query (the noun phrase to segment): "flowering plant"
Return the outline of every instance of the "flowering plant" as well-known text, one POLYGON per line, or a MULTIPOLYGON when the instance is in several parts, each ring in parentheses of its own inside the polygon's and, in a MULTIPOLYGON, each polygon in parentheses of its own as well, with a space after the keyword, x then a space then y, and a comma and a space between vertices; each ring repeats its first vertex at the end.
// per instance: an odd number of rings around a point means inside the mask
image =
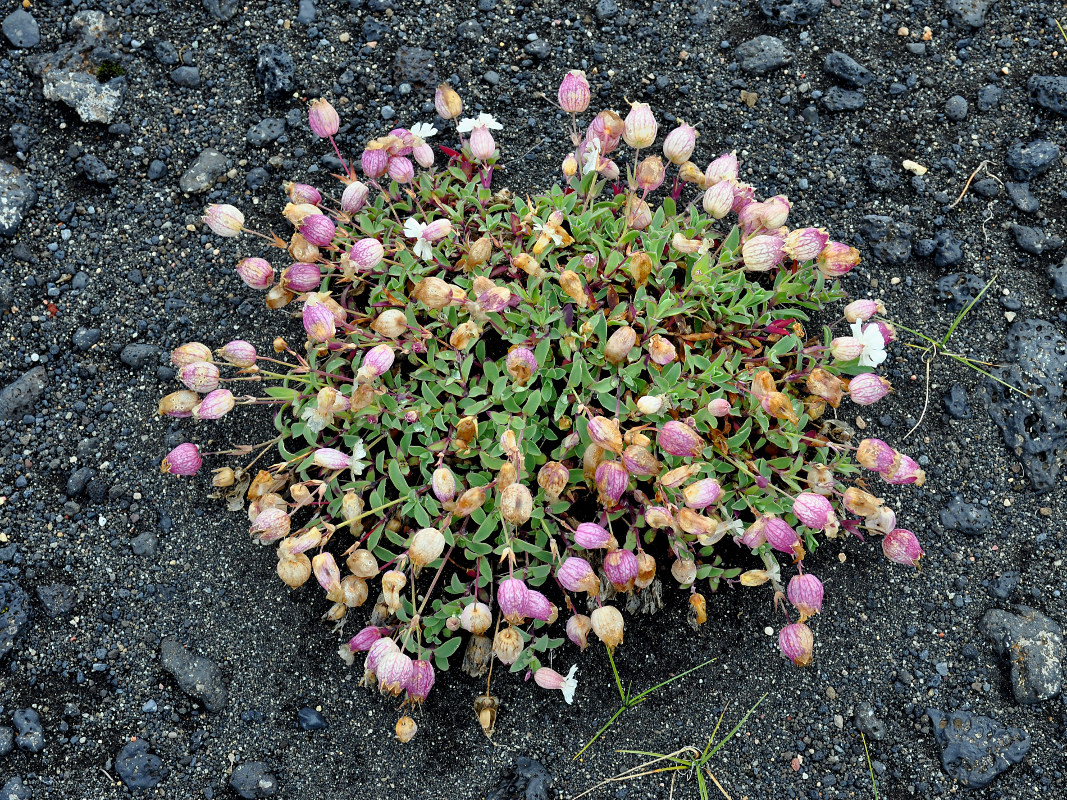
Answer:
MULTIPOLYGON (((462 649, 462 668, 481 676, 492 658, 573 699, 577 679, 547 667, 550 655, 568 641, 584 650, 590 631, 612 650, 624 641, 624 615, 661 606, 663 572, 689 592, 689 623, 699 627, 708 617, 706 594, 726 584, 769 587, 786 620, 778 641, 782 654, 800 666, 812 660, 813 635, 806 622, 823 608, 823 585, 805 566, 823 538, 879 533, 889 560, 915 566, 923 550, 883 501, 867 490, 861 467, 891 484, 924 483, 916 462, 876 438, 855 443, 825 416, 846 401, 869 406, 891 389, 875 372, 895 334, 879 301, 855 299, 837 324, 809 333, 810 315, 845 298, 837 280, 858 263, 859 253, 814 227, 789 229, 790 202, 781 196, 759 202, 728 152, 701 170, 691 161, 697 132, 683 122, 665 136, 664 154, 677 175, 656 209, 648 202, 667 177, 662 158, 640 153, 653 145, 659 129, 650 107, 635 103, 626 118, 602 110, 580 134, 576 117, 588 108, 590 92, 582 72, 571 71, 558 91, 560 107, 572 116, 572 151, 563 162, 564 185, 525 200, 491 188, 499 123, 487 114, 462 119, 462 100, 445 85, 434 100, 440 118, 455 121, 460 144, 441 165, 425 139, 438 131, 425 123, 371 140, 359 159, 363 178, 346 162, 340 195, 290 182, 284 216, 295 228, 288 240, 253 232, 233 206, 209 207, 204 221, 220 236, 258 236, 291 257, 281 274, 261 255, 241 260, 236 272, 274 308, 297 307, 307 340, 296 345, 277 337, 268 355, 239 340, 216 351, 192 342, 172 354, 185 388, 162 399, 160 414, 212 420, 243 404, 272 404, 278 433, 247 467, 216 469, 213 482, 236 510, 246 506, 255 541, 276 548, 278 576, 293 589, 314 579, 330 602, 324 618, 342 625, 370 600, 370 615, 341 650, 346 659, 366 651, 364 683, 420 703, 462 649), (234 397, 223 381, 273 382, 261 397, 234 397), (612 158, 623 140, 636 151, 624 173, 612 158), (273 448, 281 460, 257 472, 252 466, 273 448), (756 568, 734 566, 745 552, 756 556, 756 568), (851 325, 848 336, 833 335, 841 322, 851 325)), ((179 476, 198 472, 202 456, 194 444, 182 444, 163 461, 163 469, 179 476)), ((310 129, 333 143, 339 116, 323 99, 311 105, 310 129)), ((489 697, 475 708, 488 733, 496 716, 489 697)), ((405 741, 415 734, 414 721, 404 716, 396 732, 405 741)))

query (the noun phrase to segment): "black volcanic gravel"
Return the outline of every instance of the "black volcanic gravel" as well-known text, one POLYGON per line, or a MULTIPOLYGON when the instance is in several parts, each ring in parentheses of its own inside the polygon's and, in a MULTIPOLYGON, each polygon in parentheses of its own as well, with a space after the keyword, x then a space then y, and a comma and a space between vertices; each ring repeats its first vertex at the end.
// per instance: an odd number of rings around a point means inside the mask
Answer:
MULTIPOLYGON (((5 344, 0 366, 0 620, 17 623, 0 631, 0 786, 36 798, 154 797, 439 798, 509 797, 534 785, 540 796, 570 797, 642 760, 616 750, 670 751, 705 744, 725 706, 725 731, 766 691, 767 699, 710 766, 732 798, 872 798, 860 730, 865 733, 882 798, 943 797, 962 790, 956 776, 988 766, 956 753, 928 714, 1003 733, 1003 769, 974 798, 1049 798, 1067 793, 1063 697, 1022 705, 1014 698, 1010 662, 978 628, 988 610, 1032 609, 1061 627, 1067 619, 1061 564, 1067 541, 1067 426, 1061 406, 1067 373, 1067 263, 1062 243, 1067 227, 1067 44, 1054 21, 1067 22, 1062 2, 800 0, 643 2, 632 0, 302 0, 51 0, 0 10, 0 320, 5 344), (360 673, 336 656, 342 636, 319 623, 325 604, 314 590, 287 591, 276 578, 273 552, 250 545, 245 518, 209 498, 209 472, 185 481, 158 474, 160 457, 190 438, 213 450, 269 437, 270 421, 241 408, 217 426, 154 418, 156 399, 177 388, 165 354, 188 339, 216 346, 238 337, 262 346, 299 328, 244 287, 232 270, 239 257, 259 254, 252 239, 220 240, 197 222, 206 203, 234 202, 256 228, 284 231, 282 181, 302 180, 332 191, 337 159, 305 129, 305 100, 325 95, 342 114, 341 150, 348 155, 393 126, 433 121, 432 82, 450 80, 472 112, 489 111, 504 123, 497 183, 523 193, 554 183, 565 149, 565 116, 552 106, 560 76, 573 67, 587 70, 597 106, 626 111, 625 100, 650 102, 664 131, 678 118, 699 126, 697 163, 734 149, 758 195, 788 195, 794 223, 820 225, 865 254, 844 285, 852 295, 882 299, 901 324, 941 338, 963 294, 999 278, 950 340, 949 349, 986 362, 1008 361, 1012 381, 1043 380, 1034 400, 982 387, 985 378, 942 356, 927 373, 922 351, 897 344, 885 371, 896 391, 871 409, 841 408, 840 421, 906 449, 928 472, 923 490, 878 488, 927 548, 921 573, 886 564, 875 541, 834 540, 809 560, 828 590, 811 668, 795 669, 778 656, 771 630, 780 622, 764 592, 728 587, 709 599, 709 622, 696 634, 685 624, 685 595, 670 588, 661 614, 631 621, 617 659, 622 676, 643 688, 714 656, 718 660, 628 712, 578 761, 572 757, 618 706, 604 651, 559 650, 560 666, 580 665, 574 706, 516 676, 493 680, 501 707, 492 743, 478 728, 471 702, 486 685, 457 672, 440 675, 408 746, 394 740, 395 703, 357 688, 360 673), (165 669, 174 648, 218 678, 207 695, 165 669), (42 85, 41 65, 85 62, 96 72, 42 85), (329 725, 301 729, 309 711, 329 725), (768 51, 744 44, 774 38, 768 51)), ((671 791, 670 773, 599 788, 588 798, 665 798, 671 791)), ((680 774, 673 796, 696 797, 694 780, 680 774)), ((435 145, 454 143, 442 121, 435 145)))

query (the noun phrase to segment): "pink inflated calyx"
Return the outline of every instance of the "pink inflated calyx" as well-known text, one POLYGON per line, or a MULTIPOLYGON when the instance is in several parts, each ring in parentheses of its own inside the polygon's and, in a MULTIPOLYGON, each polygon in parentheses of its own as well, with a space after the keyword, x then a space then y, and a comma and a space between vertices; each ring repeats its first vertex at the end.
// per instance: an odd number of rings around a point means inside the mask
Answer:
POLYGON ((785 249, 787 254, 795 260, 802 263, 814 260, 821 253, 829 238, 826 232, 817 228, 803 228, 788 232, 785 241, 785 249))
POLYGON ((196 474, 202 465, 202 459, 196 445, 191 443, 183 443, 172 449, 161 462, 161 473, 183 476, 188 476, 196 474))
POLYGON ((671 163, 679 166, 688 161, 693 152, 698 133, 694 127, 679 120, 679 125, 665 137, 663 145, 663 154, 671 163))
POLYGON ((816 530, 824 530, 835 518, 834 512, 830 502, 825 496, 811 492, 806 492, 797 496, 794 500, 792 508, 794 514, 803 525, 816 530))
POLYGON ((226 389, 216 389, 204 396, 200 403, 193 411, 193 416, 198 419, 207 420, 219 419, 231 410, 235 404, 235 399, 232 393, 226 389))
POLYGON ((273 267, 265 259, 253 257, 244 259, 237 264, 235 270, 244 283, 251 288, 259 290, 264 290, 270 287, 273 282, 274 274, 273 267))
POLYGON ((896 528, 887 533, 882 541, 883 552, 887 559, 895 563, 917 567, 924 552, 917 538, 913 532, 906 529, 896 528))
POLYGON ((379 688, 382 693, 397 696, 403 691, 410 680, 414 669, 412 659, 398 648, 382 657, 375 670, 378 680, 379 688))
POLYGON ((365 204, 369 194, 369 188, 360 181, 355 180, 346 186, 341 198, 341 207, 344 212, 348 214, 354 214, 361 210, 365 204))
POLYGON ((599 583, 593 570, 589 563, 581 557, 571 556, 566 559, 557 570, 556 575, 558 581, 566 590, 574 592, 586 592, 595 593, 599 587, 599 583))
POLYGON ((546 596, 539 591, 528 588, 522 608, 522 617, 527 618, 543 621, 548 621, 552 615, 552 605, 546 596))
POLYGON ((506 620, 519 625, 524 617, 524 608, 529 590, 522 579, 509 578, 499 584, 497 592, 497 602, 501 612, 506 620))
POLYGON ((308 114, 309 127, 317 138, 327 138, 337 134, 339 127, 339 117, 333 106, 326 99, 317 99, 310 104, 308 114))
POLYGON ((310 214, 301 221, 299 228, 301 234, 309 243, 318 247, 327 247, 332 243, 336 230, 336 226, 332 219, 323 214, 310 214))
POLYGON ((390 178, 400 184, 404 184, 411 183, 414 178, 414 166, 410 159, 404 156, 391 156, 387 163, 387 172, 390 178))
POLYGON ((743 243, 741 250, 745 271, 767 271, 780 264, 784 256, 784 240, 781 236, 764 234, 750 237, 743 243))
POLYGON ((607 546, 612 539, 611 535, 607 529, 595 523, 580 523, 575 530, 574 537, 575 545, 583 549, 599 549, 607 546))
POLYGON ((336 322, 333 312, 324 303, 308 301, 302 308, 302 320, 303 326, 309 338, 314 342, 327 342, 336 335, 336 322))
POLYGON ((794 554, 800 543, 797 533, 790 525, 780 518, 773 516, 766 516, 763 534, 773 549, 783 553, 794 554))
POLYGON ((212 391, 218 387, 219 381, 219 370, 215 364, 204 361, 186 364, 180 369, 178 376, 182 383, 189 389, 204 394, 212 391))
POLYGON ((494 155, 496 148, 495 141, 487 126, 483 125, 476 125, 471 132, 470 139, 470 147, 471 153, 475 160, 484 163, 488 162, 494 155))
POLYGON ((380 640, 382 635, 382 629, 375 626, 369 626, 364 628, 349 640, 348 647, 351 652, 355 652, 368 651, 374 643, 380 640))
POLYGON ((718 481, 713 478, 707 478, 695 482, 685 487, 683 494, 685 505, 692 509, 699 510, 715 504, 724 494, 723 490, 718 481))
POLYGON ((319 205, 322 199, 321 194, 315 187, 307 184, 293 182, 289 182, 284 185, 287 195, 293 204, 299 204, 319 205))
POLYGON ((538 363, 533 351, 525 347, 516 347, 507 354, 505 365, 507 373, 518 386, 525 386, 537 372, 538 363))
POLYGON ((407 698, 410 702, 423 703, 435 684, 435 674, 433 666, 429 661, 420 659, 413 661, 411 673, 404 687, 407 692, 407 698))
POLYGON ((801 623, 821 611, 824 595, 824 588, 820 580, 813 575, 805 573, 797 575, 790 579, 787 589, 787 597, 789 601, 801 615, 801 623))
POLYGON ((395 355, 393 347, 388 344, 380 344, 368 350, 364 357, 361 369, 361 373, 365 372, 367 375, 375 377, 383 375, 391 369, 395 359, 395 355))
POLYGON ((366 270, 372 269, 378 266, 384 258, 384 247, 376 238, 363 238, 353 244, 349 252, 349 259, 361 269, 366 270))
POLYGON ((871 405, 889 394, 892 389, 890 382, 875 373, 865 373, 852 378, 849 382, 848 390, 851 400, 858 405, 871 405))
POLYGON ((372 179, 376 179, 381 177, 387 173, 390 156, 387 150, 380 148, 368 147, 361 153, 361 166, 365 174, 372 179))
POLYGON ((712 186, 721 181, 728 181, 732 182, 737 180, 739 163, 736 155, 732 153, 728 153, 720 156, 711 162, 706 169, 705 174, 705 185, 712 186))
POLYGON ((374 642, 368 647, 365 663, 365 669, 374 673, 385 656, 397 651, 399 649, 395 640, 383 637, 374 642))
POLYGON ((794 623, 784 627, 779 635, 779 649, 782 655, 792 661, 795 666, 809 666, 812 660, 813 646, 813 634, 805 623, 794 623))
POLYGON ((601 502, 608 507, 612 507, 619 502, 629 485, 630 476, 621 462, 612 460, 600 463, 595 472, 595 480, 601 502))
POLYGON ((605 575, 617 591, 628 591, 632 589, 639 572, 639 564, 636 556, 632 551, 624 549, 616 549, 609 552, 604 558, 603 567, 605 575))
POLYGON ((564 76, 557 93, 557 97, 561 110, 573 114, 582 113, 588 108, 591 98, 591 91, 588 81, 584 72, 580 70, 571 70, 564 76))
POLYGON ((258 357, 255 347, 250 343, 244 340, 232 340, 215 352, 220 357, 232 365, 245 368, 254 366, 258 357))
POLYGON ((666 423, 659 429, 657 443, 662 450, 671 455, 681 457, 696 457, 701 455, 706 443, 693 429, 683 422, 672 420, 666 423))
POLYGON ((282 272, 282 285, 296 293, 303 293, 317 290, 322 280, 321 269, 317 264, 300 262, 293 264, 282 272))

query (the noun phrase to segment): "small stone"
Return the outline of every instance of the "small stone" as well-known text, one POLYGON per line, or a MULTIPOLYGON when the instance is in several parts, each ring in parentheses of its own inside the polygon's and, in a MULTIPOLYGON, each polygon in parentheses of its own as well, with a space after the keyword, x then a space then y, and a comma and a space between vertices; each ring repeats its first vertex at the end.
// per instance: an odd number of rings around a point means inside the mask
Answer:
POLYGON ((823 104, 826 109, 833 112, 861 110, 865 104, 864 95, 857 91, 843 89, 833 85, 825 94, 823 98, 823 104))
POLYGON ((790 64, 793 59, 793 55, 777 37, 766 35, 761 35, 741 44, 736 48, 735 52, 741 71, 752 74, 761 75, 790 64))
POLYGON ((235 768, 229 779, 229 785, 240 797, 249 800, 256 798, 264 798, 276 796, 278 788, 277 779, 269 770, 268 765, 263 762, 245 762, 235 768))
POLYGON ((595 10, 597 18, 601 20, 609 20, 615 17, 618 12, 618 7, 614 0, 599 0, 596 4, 595 10))
POLYGON ((495 86, 499 85, 501 79, 499 73, 493 70, 490 70, 483 74, 483 78, 490 86, 495 86))
POLYGON ((291 56, 288 52, 278 45, 268 43, 260 46, 257 52, 257 61, 255 73, 257 81, 263 88, 265 101, 269 103, 277 102, 288 98, 295 90, 295 65, 291 56))
POLYGON ((161 643, 161 665, 174 677, 182 691, 197 700, 210 712, 220 711, 226 705, 227 693, 219 667, 212 660, 191 653, 173 638, 167 637, 161 643))
POLYGON ((438 82, 435 59, 432 52, 423 48, 405 46, 398 48, 394 63, 394 75, 397 83, 407 83, 413 86, 422 88, 435 87, 438 82))
POLYGON ((1017 180, 1028 181, 1035 177, 1043 174, 1053 167, 1059 159, 1060 147, 1056 144, 1047 140, 1035 140, 1026 144, 1016 142, 1008 149, 1006 163, 1012 170, 1017 180))
POLYGON ((991 596, 997 599, 1004 600, 1009 600, 1018 586, 1021 576, 1020 572, 1012 570, 1006 570, 999 576, 989 582, 988 590, 991 596))
POLYGON ((1052 297, 1058 300, 1063 300, 1067 299, 1067 257, 1059 265, 1049 264, 1048 272, 1052 285, 1049 292, 1052 297))
POLYGON ((497 785, 487 796, 491 800, 503 800, 503 798, 525 798, 525 800, 548 800, 552 793, 553 780, 550 773, 540 762, 524 756, 518 756, 512 768, 504 771, 497 785))
MULTIPOLYGON (((959 312, 980 295, 985 287, 986 282, 976 275, 969 273, 953 273, 940 278, 935 285, 935 289, 939 298, 947 303, 948 310, 953 313, 959 312)), ((983 294, 980 303, 986 298, 983 294)))
POLYGON ((167 174, 167 166, 164 161, 157 159, 153 159, 150 164, 147 171, 146 176, 149 180, 155 181, 160 179, 167 174))
POLYGON ((0 791, 0 800, 31 800, 32 796, 32 792, 24 783, 20 776, 14 776, 6 781, 0 791))
POLYGON ((182 66, 173 70, 170 76, 173 82, 177 85, 186 88, 196 88, 200 86, 200 72, 198 67, 192 66, 182 66))
POLYGON ((458 38, 470 41, 477 41, 481 39, 484 34, 484 30, 481 24, 474 20, 467 20, 456 26, 456 33, 458 38))
POLYGON ((299 710, 297 719, 298 727, 303 731, 322 730, 328 728, 328 723, 321 713, 314 709, 309 707, 304 707, 299 710))
POLYGON ((36 591, 42 606, 49 617, 56 618, 72 611, 77 595, 75 587, 60 583, 45 586, 38 586, 36 591))
MULTIPOLYGON (((29 627, 31 611, 29 597, 23 589, 12 580, 6 578, 6 571, 0 571, 0 659, 14 650, 29 627)), ((8 560, 11 556, 7 556, 4 560, 8 560)), ((13 549, 14 545, 8 546, 13 549)))
POLYGON ((383 105, 380 110, 380 114, 383 120, 389 120, 393 119, 396 115, 395 109, 390 105, 383 105))
POLYGON ((214 19, 225 22, 233 18, 239 8, 240 0, 203 0, 203 6, 214 19))
POLYGON ((528 55, 535 57, 539 60, 543 60, 548 57, 550 51, 548 44, 545 40, 539 38, 527 43, 524 47, 524 52, 528 55))
POLYGON ((0 726, 0 756, 4 756, 12 752, 14 748, 14 740, 15 734, 13 728, 6 726, 0 726))
POLYGON ((47 385, 47 373, 44 366, 38 366, 25 373, 9 385, 0 390, 0 419, 11 419, 20 418, 24 413, 34 410, 39 399, 47 385))
POLYGON ((1014 182, 1006 182, 1005 187, 1009 199, 1017 209, 1025 213, 1035 213, 1039 208, 1039 202, 1033 195, 1030 190, 1029 183, 1025 182, 1016 183, 1014 182))
POLYGON ((1056 697, 1062 690, 1064 647, 1062 629, 1056 622, 1037 610, 1021 605, 1015 607, 1016 615, 1000 609, 992 609, 985 614, 979 625, 979 631, 994 643, 994 650, 1010 662, 1010 685, 1016 701, 1021 704, 1036 704, 1056 697))
POLYGON ((946 116, 950 121, 957 122, 963 121, 966 117, 968 113, 969 107, 966 99, 959 95, 955 95, 946 100, 945 109, 946 116))
POLYGON ((317 17, 317 10, 314 4, 313 0, 300 0, 296 20, 298 24, 309 26, 313 24, 317 17))
POLYGON ((788 24, 805 25, 814 20, 824 8, 826 0, 760 0, 760 9, 764 16, 778 24, 788 24))
POLYGON ((980 88, 977 95, 977 104, 980 111, 988 111, 998 108, 1004 91, 998 86, 992 84, 988 84, 980 88))
POLYGON ((151 558, 155 556, 158 548, 158 537, 152 532, 147 531, 142 533, 130 540, 131 549, 134 554, 142 557, 151 558))
POLYGON ((112 185, 118 178, 117 173, 112 170, 99 158, 91 154, 86 154, 78 159, 75 163, 76 172, 83 175, 87 180, 100 185, 112 185))
POLYGON ((953 383, 949 391, 943 396, 943 402, 947 411, 951 417, 958 420, 967 419, 971 416, 966 392, 962 386, 958 383, 953 383))
POLYGON ((931 721, 935 738, 943 750, 941 758, 943 769, 967 788, 977 789, 985 787, 1000 774, 1024 758, 1030 747, 1030 738, 1024 729, 1003 727, 997 720, 965 711, 951 712, 947 714, 929 707, 927 715, 931 721))
POLYGON ((179 184, 181 191, 192 194, 204 192, 214 184, 216 180, 226 172, 228 166, 226 157, 216 149, 210 147, 203 150, 194 162, 181 177, 179 184))
POLYGON ((169 772, 159 757, 149 753, 148 743, 142 739, 136 739, 125 744, 115 758, 115 769, 123 783, 131 790, 145 790, 152 789, 162 781, 169 772))
POLYGON ((23 49, 33 48, 40 43, 40 30, 36 19, 28 12, 22 8, 18 8, 5 17, 0 27, 6 37, 13 47, 23 49))
POLYGON ((1001 186, 993 177, 988 177, 974 182, 971 188, 976 194, 984 198, 994 198, 1000 194, 1001 186))
POLYGON ((954 265, 963 260, 962 248, 955 236, 950 230, 946 229, 938 232, 934 239, 934 265, 941 268, 954 265))
POLYGON ((145 343, 132 343, 125 346, 120 354, 120 360, 129 367, 136 369, 141 369, 159 356, 160 350, 158 346, 145 343))
POLYGON ((262 147, 275 141, 285 132, 285 122, 283 119, 271 118, 265 118, 249 129, 246 135, 246 140, 255 147, 262 147))
POLYGON ((1030 102, 1062 116, 1067 116, 1067 76, 1035 76, 1028 79, 1027 86, 1030 102))
POLYGON ((980 28, 984 23, 987 10, 992 0, 946 0, 945 7, 946 12, 951 15, 954 23, 959 26, 973 28, 980 28))
POLYGON ((38 714, 35 710, 28 708, 17 710, 14 714, 12 720, 17 733, 15 741, 18 748, 26 752, 39 753, 44 749, 45 744, 44 731, 38 714))
POLYGON ((884 722, 876 716, 872 705, 868 702, 862 702, 856 706, 855 715, 855 724, 858 729, 867 736, 880 741, 886 737, 886 727, 884 722))
POLYGON ((914 228, 910 225, 896 221, 890 217, 881 215, 866 215, 861 221, 859 230, 869 247, 871 254, 878 260, 891 265, 900 265, 907 262, 911 254, 911 240, 914 234, 914 228))
POLYGON ((30 127, 21 123, 13 123, 9 129, 9 134, 16 151, 24 154, 28 154, 36 137, 30 127))
POLYGON ((898 187, 902 181, 897 173, 893 161, 887 156, 876 154, 867 157, 862 164, 869 185, 878 192, 888 192, 898 187))
POLYGON ((1011 230, 1016 240, 1017 245, 1023 250, 1034 255, 1040 255, 1047 249, 1053 249, 1057 240, 1048 238, 1042 229, 1034 227, 1011 224, 1011 230))
POLYGON ((249 171, 246 177, 246 186, 251 190, 256 191, 266 185, 270 181, 271 176, 269 171, 262 167, 256 167, 249 171))
POLYGON ((976 536, 988 530, 992 522, 990 512, 985 508, 977 504, 966 503, 960 495, 956 495, 949 502, 946 508, 940 512, 941 525, 947 529, 956 529, 966 534, 976 536))
POLYGON ((81 352, 87 351, 100 341, 101 335, 100 329, 79 327, 72 336, 72 342, 77 349, 81 352))
POLYGON ((164 66, 176 66, 180 60, 180 56, 177 49, 171 42, 164 40, 157 40, 152 47, 152 52, 157 61, 164 66))
POLYGON ((36 204, 38 196, 32 180, 18 168, 0 160, 0 236, 12 236, 18 229, 26 213, 36 204))
POLYGON ((844 83, 856 88, 865 86, 875 79, 872 72, 857 62, 851 57, 841 51, 834 51, 828 55, 824 62, 823 70, 844 83))

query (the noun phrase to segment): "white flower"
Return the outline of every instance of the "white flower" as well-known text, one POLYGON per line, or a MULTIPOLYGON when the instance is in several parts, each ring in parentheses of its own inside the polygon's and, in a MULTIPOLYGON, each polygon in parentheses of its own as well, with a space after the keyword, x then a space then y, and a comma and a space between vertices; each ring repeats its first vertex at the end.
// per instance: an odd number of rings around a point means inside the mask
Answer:
POLYGON ((422 139, 430 138, 439 131, 430 123, 421 123, 421 122, 414 125, 410 130, 413 135, 422 139))
POLYGON ((465 118, 458 123, 457 130, 461 133, 468 133, 476 127, 485 127, 489 129, 496 130, 502 129, 503 125, 495 120, 493 116, 484 112, 479 114, 477 118, 465 118))
POLYGON ((577 679, 574 677, 576 672, 577 666, 573 664, 564 680, 561 690, 567 704, 572 704, 575 691, 577 687, 577 679))
POLYGON ((879 328, 876 324, 870 324, 864 328, 861 322, 851 323, 852 336, 860 341, 864 347, 859 359, 860 366, 877 367, 886 360, 887 356, 884 339, 879 328))
POLYGON ((536 231, 548 237, 558 246, 562 245, 562 235, 559 233, 557 228, 550 227, 543 223, 535 219, 533 226, 536 231))
POLYGON ((601 149, 601 143, 599 139, 594 138, 587 145, 583 158, 582 173, 584 175, 597 170, 599 164, 601 149))
POLYGON ((721 534, 720 538, 727 536, 735 537, 743 534, 745 526, 741 520, 735 519, 727 521, 721 521, 716 527, 716 535, 721 534))
POLYGON ((404 232, 407 237, 416 240, 413 249, 417 256, 427 261, 432 259, 432 244, 422 237, 423 232, 429 226, 413 218, 408 218, 405 223, 404 228, 404 232))
POLYGON ((349 462, 349 467, 353 475, 361 475, 367 465, 363 460, 366 456, 365 446, 361 438, 356 440, 352 447, 352 453, 349 462))

